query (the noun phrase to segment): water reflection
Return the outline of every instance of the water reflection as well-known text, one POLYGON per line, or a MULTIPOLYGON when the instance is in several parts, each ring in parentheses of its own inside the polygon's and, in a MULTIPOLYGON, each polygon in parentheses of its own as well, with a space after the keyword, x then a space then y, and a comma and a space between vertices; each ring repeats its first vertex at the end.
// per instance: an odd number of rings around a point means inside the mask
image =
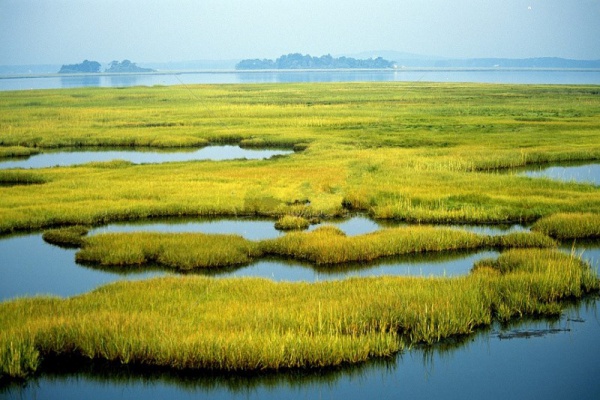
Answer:
POLYGON ((89 87, 96 87, 100 86, 101 78, 99 75, 83 75, 79 76, 61 76, 60 79, 61 88, 66 88, 89 87))
POLYGON ((141 271, 130 271, 126 274, 109 273, 102 271, 83 267, 75 263, 75 249, 64 249, 46 244, 40 234, 7 236, 0 240, 0 301, 16 297, 39 295, 71 296, 88 292, 97 287, 118 280, 125 280, 144 279, 168 274, 165 270, 155 271, 145 269, 141 271))
MULTIPOLYGON (((128 267, 86 267, 75 262, 76 249, 65 249, 50 245, 44 242, 39 234, 6 237, 0 240, 0 301, 18 297, 38 295, 51 295, 65 297, 86 293, 102 285, 119 280, 136 280, 168 275, 184 276, 158 266, 128 267)), ((451 252, 429 253, 382 259, 367 263, 346 264, 335 266, 317 266, 300 261, 271 258, 262 259, 246 266, 207 270, 196 270, 188 274, 213 276, 218 278, 239 277, 260 277, 278 281, 304 281, 311 282, 359 277, 390 275, 407 276, 454 276, 468 274, 474 262, 480 258, 497 256, 498 253, 489 251, 451 252)))
POLYGON ((600 164, 596 163, 584 163, 586 164, 578 163, 574 164, 568 164, 548 166, 547 165, 524 168, 516 169, 511 169, 510 172, 513 173, 534 178, 547 178, 565 182, 586 183, 596 185, 600 185, 600 164))
POLYGON ((169 233, 182 233, 229 234, 239 235, 249 240, 262 240, 275 238, 283 234, 283 233, 275 229, 273 220, 269 220, 252 218, 239 218, 235 219, 223 218, 200 219, 180 218, 170 218, 166 219, 156 219, 149 221, 120 222, 98 227, 90 230, 89 235, 101 233, 131 232, 150 231, 169 233))
MULTIPOLYGON (((241 217, 235 219, 227 218, 176 218, 145 220, 126 222, 119 222, 91 229, 89 235, 100 233, 119 232, 154 231, 170 233, 195 232, 209 234, 232 234, 239 235, 249 240, 260 240, 271 239, 281 236, 285 233, 274 228, 275 221, 257 218, 241 217)), ((309 232, 325 225, 333 225, 339 228, 348 236, 360 235, 375 232, 382 228, 381 224, 364 216, 355 216, 347 219, 328 220, 321 223, 311 225, 308 229, 309 232)))
POLYGON ((209 146, 194 150, 164 151, 153 149, 139 149, 133 150, 96 148, 83 151, 50 151, 33 155, 27 158, 0 162, 0 169, 19 168, 44 168, 58 166, 66 166, 96 162, 104 162, 114 160, 125 160, 136 164, 151 163, 180 162, 188 161, 207 160, 217 161, 239 159, 266 159, 276 156, 288 155, 294 152, 292 150, 274 149, 247 149, 231 145, 209 146))
POLYGON ((430 399, 435 398, 453 399, 476 398, 494 399, 519 398, 596 398, 600 390, 598 355, 600 351, 600 322, 598 314, 599 300, 596 296, 568 306, 559 319, 524 319, 508 325, 495 324, 472 335, 443 342, 434 346, 418 347, 392 358, 375 360, 354 366, 304 371, 300 370, 252 374, 221 374, 189 371, 181 372, 104 363, 77 362, 71 359, 55 360, 44 365, 40 374, 27 382, 0 387, 0 395, 10 398, 58 398, 62 399, 139 398, 169 398, 174 400, 197 398, 226 399, 282 399, 343 398, 348 400, 370 398, 430 399), (536 334, 525 337, 502 338, 504 333, 512 331, 531 332, 536 334))
MULTIPOLYGON (((135 280, 168 275, 177 275, 173 271, 157 266, 129 267, 113 267, 83 266, 75 262, 76 249, 64 249, 44 243, 40 234, 6 236, 0 239, 0 301, 19 296, 46 294, 66 297, 84 293, 104 284, 119 280, 135 280)), ((367 263, 353 263, 319 266, 306 262, 276 258, 263 258, 247 265, 221 269, 199 270, 188 273, 212 276, 217 278, 236 277, 259 277, 279 281, 300 281, 313 282, 358 277, 391 275, 402 276, 456 276, 468 274, 474 263, 483 258, 495 258, 500 253, 490 250, 473 251, 433 252, 378 259, 367 263)), ((248 218, 228 219, 204 219, 170 218, 164 219, 110 224, 92 229, 88 235, 112 232, 156 231, 163 232, 196 232, 210 234, 236 234, 251 240, 264 240, 278 237, 284 234, 274 228, 274 220, 248 218)), ((370 233, 385 227, 406 225, 372 220, 361 214, 348 219, 328 221, 309 227, 314 229, 325 224, 333 224, 350 236, 370 233)), ((574 253, 592 265, 596 270, 600 270, 600 243, 596 241, 578 241, 562 245, 560 250, 574 253)), ((500 234, 528 229, 520 225, 488 226, 456 225, 452 229, 465 229, 484 234, 500 234)))
POLYGON ((275 83, 304 82, 353 82, 360 81, 457 82, 511 83, 522 84, 600 84, 600 73, 596 70, 551 70, 467 69, 462 70, 434 68, 412 69, 411 68, 381 71, 272 71, 235 71, 231 70, 145 74, 117 76, 113 75, 97 75, 95 80, 86 80, 79 76, 34 75, 30 76, 0 76, 0 91, 38 89, 85 87, 122 87, 138 85, 145 86, 193 84, 275 83))
POLYGON ((450 277, 454 276, 467 275, 476 261, 484 258, 497 257, 500 253, 493 251, 455 251, 453 252, 440 252, 408 255, 380 259, 366 263, 348 263, 337 265, 316 265, 295 261, 276 259, 259 261, 246 267, 230 271, 215 271, 210 273, 214 276, 231 277, 265 277, 275 281, 304 281, 313 282, 343 279, 353 277, 398 276, 419 276, 423 277, 438 276, 450 277))

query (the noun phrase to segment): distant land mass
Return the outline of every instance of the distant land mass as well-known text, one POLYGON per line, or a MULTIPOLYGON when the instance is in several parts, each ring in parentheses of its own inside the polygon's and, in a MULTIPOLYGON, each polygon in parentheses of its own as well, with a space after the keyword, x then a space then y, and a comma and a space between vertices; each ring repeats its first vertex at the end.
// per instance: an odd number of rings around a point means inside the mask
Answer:
POLYGON ((154 70, 149 68, 145 68, 139 67, 134 63, 128 60, 123 60, 122 62, 116 61, 112 61, 109 66, 109 68, 105 70, 105 72, 112 73, 126 73, 147 72, 154 72, 154 70))
MULTIPOLYGON (((99 62, 95 61, 84 60, 83 63, 62 65, 58 73, 61 74, 88 73, 99 73, 101 69, 101 65, 99 62)), ((130 73, 153 72, 155 71, 152 69, 139 67, 134 63, 129 60, 123 60, 122 62, 116 61, 111 62, 104 72, 111 73, 130 73)))
POLYGON ((58 72, 60 74, 85 73, 96 73, 100 72, 101 65, 99 62, 95 61, 84 60, 81 64, 71 64, 63 65, 58 72))
MULTIPOLYGON (((596 69, 600 68, 600 60, 577 60, 549 57, 543 57, 541 58, 511 59, 501 58, 488 58, 445 60, 433 60, 427 65, 422 59, 419 66, 430 66, 436 68, 538 68, 561 69, 596 69)), ((410 62, 399 62, 398 64, 402 66, 410 66, 410 62)))
POLYGON ((381 57, 365 59, 358 59, 343 56, 335 58, 328 54, 320 57, 315 57, 308 55, 304 55, 297 53, 283 55, 275 60, 267 59, 245 59, 236 64, 235 70, 253 70, 276 69, 376 69, 395 68, 394 62, 386 60, 381 57))
MULTIPOLYGON (((121 62, 115 61, 104 65, 105 72, 128 72, 177 71, 189 71, 218 70, 223 71, 263 69, 279 69, 278 65, 288 64, 287 68, 317 69, 338 68, 398 68, 421 68, 454 69, 460 68, 471 69, 482 68, 486 69, 495 68, 558 69, 600 69, 600 59, 594 60, 579 60, 554 57, 520 58, 481 58, 459 59, 409 53, 387 50, 381 50, 351 54, 315 57, 301 55, 297 53, 281 57, 276 60, 261 59, 233 60, 200 60, 153 62, 144 62, 145 68, 138 67, 135 63, 125 60, 121 62), (361 65, 360 61, 369 62, 361 65)), ((53 74, 60 69, 59 73, 99 73, 104 67, 95 61, 86 60, 80 64, 64 65, 51 64, 39 65, 0 65, 0 75, 24 75, 53 74)))
POLYGON ((354 57, 382 57, 394 61, 398 68, 468 68, 541 68, 564 69, 600 69, 600 59, 594 60, 578 60, 555 57, 515 58, 479 58, 457 59, 408 53, 393 51, 380 50, 355 54, 354 57))

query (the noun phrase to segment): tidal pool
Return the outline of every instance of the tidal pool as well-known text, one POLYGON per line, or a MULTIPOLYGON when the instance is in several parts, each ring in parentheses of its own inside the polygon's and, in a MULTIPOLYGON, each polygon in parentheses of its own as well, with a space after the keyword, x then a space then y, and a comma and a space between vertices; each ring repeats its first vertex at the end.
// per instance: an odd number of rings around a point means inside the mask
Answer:
POLYGON ((33 155, 25 159, 13 159, 0 161, 0 169, 19 168, 45 168, 57 166, 66 166, 82 164, 93 162, 104 162, 114 160, 125 160, 136 164, 192 161, 199 160, 210 160, 217 161, 237 159, 267 159, 271 157, 292 154, 293 150, 273 149, 248 149, 230 145, 210 146, 191 151, 174 150, 168 151, 159 151, 150 148, 131 150, 127 150, 123 148, 110 150, 101 148, 82 151, 77 150, 71 151, 50 151, 33 155))
POLYGON ((553 166, 538 166, 534 168, 528 168, 524 170, 519 170, 518 174, 535 178, 547 178, 566 182, 585 183, 596 185, 600 185, 600 164, 577 164, 575 165, 553 166))
POLYGON ((504 326, 497 324, 459 340, 447 341, 431 347, 417 347, 388 359, 379 359, 353 366, 321 370, 266 373, 256 375, 218 374, 151 370, 127 366, 93 363, 76 365, 68 362, 46 365, 39 375, 23 383, 10 384, 0 388, 0 397, 15 399, 29 398, 50 399, 89 399, 168 398, 172 400, 205 398, 216 399, 370 399, 455 399, 478 398, 490 400, 521 399, 597 399, 600 392, 600 364, 597 359, 600 349, 600 336, 599 297, 593 297, 567 307, 558 319, 526 319, 504 326))
MULTIPOLYGON (((119 232, 153 231, 174 233, 181 232, 196 232, 210 234, 236 234, 250 240, 261 240, 275 238, 285 233, 274 228, 275 221, 266 219, 240 217, 235 219, 227 218, 194 219, 186 218, 174 218, 127 222, 120 222, 98 227, 91 230, 88 235, 100 233, 119 232)), ((336 226, 349 236, 359 235, 374 232, 382 228, 380 224, 364 216, 355 216, 349 219, 325 221, 309 226, 308 232, 324 225, 332 225, 336 226)))

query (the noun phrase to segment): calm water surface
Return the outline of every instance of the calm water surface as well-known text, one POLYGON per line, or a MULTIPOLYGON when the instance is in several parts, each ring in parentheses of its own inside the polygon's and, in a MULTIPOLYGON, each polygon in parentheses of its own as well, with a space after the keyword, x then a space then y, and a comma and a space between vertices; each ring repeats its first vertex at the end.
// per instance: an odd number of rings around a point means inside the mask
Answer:
MULTIPOLYGON (((176 274, 158 267, 154 269, 146 267, 112 268, 99 269, 80 265, 75 262, 76 249, 64 249, 45 243, 39 233, 4 237, 0 239, 0 300, 23 296, 47 294, 65 297, 85 293, 101 285, 119 280, 135 280, 176 274)), ((199 271, 193 273, 217 277, 260 277, 278 281, 306 281, 311 282, 358 277, 390 275, 405 276, 455 276, 468 274, 474 263, 483 258, 497 257, 499 253, 495 251, 482 250, 478 251, 428 253, 381 259, 368 263, 345 264, 341 266, 316 266, 305 262, 272 258, 259 260, 247 266, 199 271)), ((275 229, 273 220, 241 219, 225 219, 198 220, 178 219, 117 223, 95 228, 90 231, 89 235, 112 232, 157 231, 164 232, 197 232, 211 234, 236 234, 251 240, 263 240, 277 237, 283 234, 275 229)), ((350 219, 326 222, 340 228, 349 236, 367 234, 392 225, 388 223, 377 222, 363 216, 356 216, 350 219)), ((600 263, 600 243, 576 241, 575 253, 590 262, 596 269, 600 263)), ((477 226, 461 225, 450 227, 454 229, 465 229, 480 233, 493 235, 528 229, 520 225, 504 226, 477 226)), ((561 250, 569 253, 574 249, 571 244, 565 244, 561 250)), ((325 224, 312 225, 310 229, 314 229, 325 224)))
POLYGON ((122 149, 107 151, 103 149, 80 151, 69 151, 47 152, 33 155, 25 159, 13 159, 0 162, 0 169, 17 168, 42 168, 83 164, 90 162, 104 162, 114 160, 125 160, 136 164, 192 161, 199 160, 210 160, 217 161, 239 159, 267 159, 274 156, 287 155, 294 152, 290 150, 260 149, 247 149, 231 145, 223 146, 208 146, 192 151, 155 151, 126 150, 122 149))
POLYGON ((528 169, 520 174, 536 178, 546 178, 568 182, 583 183, 588 183, 600 186, 600 164, 586 164, 584 165, 560 166, 550 166, 536 167, 532 169, 528 169))
POLYGON ((10 399, 116 399, 139 398, 166 399, 344 399, 484 399, 488 400, 529 399, 598 399, 600 394, 600 364, 597 359, 600 352, 600 334, 599 299, 593 298, 567 308, 559 319, 525 320, 505 326, 496 325, 468 337, 459 343, 447 343, 428 348, 417 348, 386 360, 375 360, 358 366, 320 371, 305 371, 254 376, 164 373, 114 366, 106 368, 99 364, 76 367, 70 365, 60 368, 55 366, 25 383, 0 387, 0 397, 10 399))
POLYGON ((139 74, 67 76, 52 76, 20 77, 0 76, 0 91, 86 87, 117 87, 196 84, 274 83, 311 82, 363 82, 386 81, 463 82, 529 84, 600 84, 600 71, 594 70, 522 70, 500 69, 485 70, 467 69, 461 70, 445 69, 399 69, 401 70, 345 71, 213 71, 190 73, 156 74, 139 74))
MULTIPOLYGON (((45 243, 40 234, 0 237, 0 301, 16 297, 47 294, 66 297, 84 293, 104 284, 119 280, 135 280, 176 274, 160 268, 109 268, 99 269, 80 265, 75 262, 76 249, 64 249, 45 243)), ((316 266, 303 262, 278 259, 262 259, 247 266, 194 272, 215 277, 261 277, 279 281, 306 281, 310 282, 339 279, 356 276, 406 275, 423 276, 449 276, 464 275, 469 272, 474 262, 482 258, 497 256, 498 252, 488 251, 469 252, 445 252, 381 259, 376 262, 338 266, 316 266)), ((90 231, 89 235, 111 232, 155 231, 166 232, 198 232, 210 234, 238 234, 250 240, 261 240, 278 237, 283 234, 274 228, 274 220, 243 219, 231 220, 179 220, 175 219, 142 223, 118 223, 96 228, 90 231)), ((370 233, 382 229, 379 224, 365 217, 358 216, 347 220, 333 221, 327 223, 337 226, 350 236, 370 233)), ((321 225, 313 225, 312 230, 321 225)))

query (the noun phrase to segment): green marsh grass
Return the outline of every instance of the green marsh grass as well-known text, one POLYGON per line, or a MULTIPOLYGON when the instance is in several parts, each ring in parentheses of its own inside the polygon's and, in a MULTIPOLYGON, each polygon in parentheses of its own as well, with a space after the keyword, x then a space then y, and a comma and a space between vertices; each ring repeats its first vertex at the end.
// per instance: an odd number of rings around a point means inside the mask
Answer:
POLYGON ((0 101, 0 147, 34 149, 98 146, 195 147, 218 143, 236 143, 249 146, 281 146, 305 150, 284 158, 261 161, 191 162, 105 168, 95 164, 35 171, 47 184, 28 187, 0 188, 0 232, 43 229, 58 224, 83 225, 156 216, 211 216, 260 215, 267 216, 338 217, 347 213, 347 208, 364 211, 377 218, 427 223, 487 223, 530 222, 557 213, 600 213, 600 200, 595 187, 483 172, 548 162, 600 160, 600 103, 596 86, 455 84, 383 82, 375 83, 208 85, 116 89, 100 88, 9 92, 0 101), (310 200, 305 206, 294 203, 298 199, 310 200))
POLYGON ((558 214, 554 214, 550 216, 542 218, 535 223, 532 229, 558 239, 577 239, 596 238, 600 237, 600 214, 590 213, 562 213, 558 214))
POLYGON ((76 255, 76 261, 85 264, 96 264, 108 266, 125 266, 155 264, 184 271, 199 268, 207 268, 239 265, 248 263, 261 254, 255 243, 236 235, 210 235, 197 233, 177 234, 145 232, 119 233, 94 235, 83 239, 82 248, 76 255))
POLYGON ((27 185, 38 184, 42 184, 47 182, 46 178, 42 175, 35 172, 24 170, 0 170, 0 185, 5 186, 27 185))
POLYGON ((307 229, 310 225, 310 221, 305 218, 290 215, 286 215, 279 218, 275 225, 275 229, 285 231, 290 230, 303 230, 307 229))
POLYGON ((511 233, 499 236, 482 235, 454 229, 425 226, 415 226, 381 230, 373 233, 348 237, 336 227, 326 225, 311 232, 289 232, 279 238, 251 241, 235 235, 218 235, 183 233, 153 233, 141 232, 102 234, 84 237, 68 228, 52 231, 62 236, 57 240, 67 242, 74 234, 81 243, 81 250, 76 253, 76 260, 83 264, 106 266, 127 266, 158 265, 183 271, 199 268, 220 268, 246 264, 264 257, 273 256, 303 260, 319 265, 367 262, 380 258, 407 254, 488 248, 555 247, 556 241, 540 233, 511 233))
POLYGON ((70 299, 45 298, 21 299, 0 303, 0 345, 2 349, 2 376, 22 376, 34 371, 38 361, 53 355, 67 355, 132 364, 162 366, 177 369, 196 369, 253 371, 321 367, 360 362, 373 357, 389 356, 414 343, 434 343, 450 336, 471 334, 477 327, 488 325, 495 319, 504 320, 524 315, 557 314, 560 310, 560 302, 598 289, 598 278, 588 265, 571 256, 552 249, 516 249, 502 254, 498 259, 481 262, 469 276, 454 278, 379 277, 316 283, 277 283, 263 279, 214 279, 203 277, 164 278, 135 282, 119 282, 70 299))
MULTIPOLYGON (((553 238, 592 233, 600 215, 600 197, 596 186, 536 179, 492 171, 541 163, 600 160, 600 98, 595 85, 511 85, 382 82, 370 83, 219 85, 45 90, 5 92, 0 100, 0 154, 52 148, 91 147, 197 147, 221 143, 301 149, 290 156, 263 160, 204 161, 138 165, 122 162, 100 163, 25 171, 0 171, 8 185, 0 185, 0 233, 78 225, 92 226, 114 221, 174 216, 292 216, 327 219, 347 215, 350 209, 363 211, 375 218, 424 223, 507 223, 540 221, 533 234, 512 234, 497 238, 455 230, 426 227, 392 229, 352 238, 329 226, 310 233, 291 232, 275 240, 252 242, 233 235, 108 234, 82 237, 81 261, 103 264, 158 263, 181 270, 245 263, 268 254, 339 265, 410 252, 489 247, 553 246, 553 238)), ((275 283, 258 279, 214 279, 192 276, 117 283, 71 299, 39 298, 0 302, 0 362, 2 376, 25 377, 48 355, 62 354, 134 364, 221 370, 257 370, 341 365, 392 354, 413 343, 432 343, 452 335, 465 335, 495 319, 560 312, 560 301, 598 290, 598 278, 578 259, 551 249, 511 249, 495 260, 480 262, 469 276, 453 278, 366 278, 314 284, 275 283)))
POLYGON ((77 226, 68 227, 53 229, 45 231, 42 235, 43 240, 48 243, 67 248, 80 248, 83 244, 83 237, 89 232, 89 227, 77 226))
POLYGON ((36 148, 33 148, 21 146, 0 146, 0 159, 5 158, 28 157, 35 154, 38 154, 40 150, 36 148))

